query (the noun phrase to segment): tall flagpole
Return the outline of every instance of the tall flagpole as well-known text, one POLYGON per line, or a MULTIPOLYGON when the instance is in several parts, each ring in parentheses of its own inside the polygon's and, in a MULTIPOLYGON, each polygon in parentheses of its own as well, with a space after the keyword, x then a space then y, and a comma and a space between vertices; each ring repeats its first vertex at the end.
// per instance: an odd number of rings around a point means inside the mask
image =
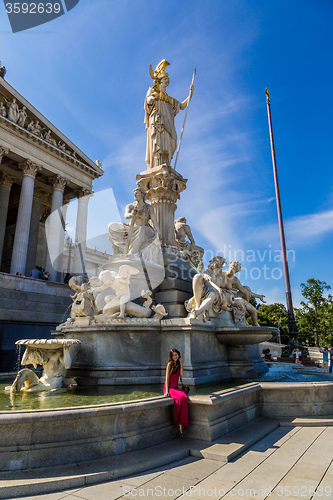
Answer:
POLYGON ((275 151, 273 131, 271 114, 269 93, 267 87, 265 90, 266 94, 266 98, 271 148, 272 158, 274 178, 276 198, 278 218, 282 257, 286 293, 286 297, 288 317, 289 341, 289 346, 298 345, 298 331, 293 309, 292 296, 290 282, 288 262, 286 247, 284 228, 282 213, 279 184, 275 151))
MULTIPOLYGON (((177 162, 180 148, 182 140, 184 130, 187 116, 189 104, 190 100, 188 100, 185 113, 183 125, 181 132, 180 138, 177 150, 174 166, 173 168, 176 169, 177 162)), ((196 67, 193 73, 192 80, 190 88, 192 87, 196 74, 196 67)))

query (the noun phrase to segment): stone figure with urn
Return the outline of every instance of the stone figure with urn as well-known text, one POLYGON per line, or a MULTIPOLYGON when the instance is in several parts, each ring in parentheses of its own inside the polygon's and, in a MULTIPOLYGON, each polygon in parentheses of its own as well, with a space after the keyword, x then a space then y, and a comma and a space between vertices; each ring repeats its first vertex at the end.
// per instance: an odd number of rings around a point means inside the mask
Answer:
POLYGON ((82 343, 78 340, 74 339, 28 339, 26 340, 18 340, 15 344, 27 346, 21 361, 21 365, 31 365, 36 369, 38 364, 43 366, 43 373, 40 379, 34 371, 28 368, 24 368, 19 371, 12 385, 5 389, 14 392, 36 392, 61 388, 67 371, 71 367, 72 359, 69 350, 72 345, 82 343))

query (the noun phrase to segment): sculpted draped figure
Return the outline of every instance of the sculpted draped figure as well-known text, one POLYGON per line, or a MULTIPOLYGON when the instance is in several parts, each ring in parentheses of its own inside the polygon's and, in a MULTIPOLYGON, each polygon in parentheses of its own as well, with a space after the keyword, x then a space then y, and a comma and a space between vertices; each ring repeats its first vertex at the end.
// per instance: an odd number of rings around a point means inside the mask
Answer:
POLYGON ((182 251, 186 258, 192 262, 199 270, 203 270, 202 258, 204 253, 204 249, 196 245, 190 228, 187 222, 185 217, 180 217, 174 222, 175 228, 175 237, 178 248, 182 251), (189 241, 186 240, 186 236, 187 237, 189 241))
POLYGON ((152 206, 145 202, 145 192, 142 188, 137 188, 133 191, 135 200, 134 202, 126 206, 124 217, 130 219, 130 223, 126 224, 113 222, 109 224, 108 228, 109 234, 109 239, 113 245, 114 254, 118 254, 129 255, 136 254, 150 245, 155 243, 159 248, 159 227, 152 206), (151 221, 152 226, 148 223, 151 221))
POLYGON ((185 305, 192 319, 205 313, 208 317, 211 310, 216 316, 225 310, 231 310, 235 321, 245 321, 246 315, 251 315, 253 326, 259 326, 257 316, 257 310, 250 302, 251 297, 258 298, 264 303, 264 295, 259 295, 251 291, 249 287, 243 286, 235 274, 241 271, 241 264, 236 261, 230 263, 228 271, 222 270, 227 261, 221 256, 215 256, 209 263, 208 269, 195 275, 192 282, 193 290, 193 296, 185 305))
POLYGON ((149 88, 145 100, 145 118, 144 122, 146 126, 147 134, 146 160, 148 169, 164 164, 170 165, 172 158, 177 147, 177 136, 174 121, 175 115, 181 110, 185 110, 193 95, 194 88, 191 84, 189 96, 181 103, 166 93, 166 88, 169 84, 169 75, 165 72, 165 68, 170 64, 166 60, 162 60, 153 72, 151 65, 149 69, 151 78, 154 80, 154 85, 149 88))

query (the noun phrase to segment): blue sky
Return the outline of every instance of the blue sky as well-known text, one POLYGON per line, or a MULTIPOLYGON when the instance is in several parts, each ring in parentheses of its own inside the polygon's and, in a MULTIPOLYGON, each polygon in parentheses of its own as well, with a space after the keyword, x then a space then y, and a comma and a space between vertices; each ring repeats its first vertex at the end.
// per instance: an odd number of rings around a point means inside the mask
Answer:
MULTIPOLYGON (((144 125, 143 101, 151 81, 148 68, 165 58, 171 63, 169 93, 179 100, 186 98, 193 71, 196 66, 195 93, 190 105, 177 170, 188 180, 187 189, 181 196, 176 216, 186 216, 197 244, 205 248, 208 256, 222 252, 229 262, 235 257, 242 262, 243 270, 238 277, 256 292, 265 294, 268 302, 285 301, 265 96, 265 87, 269 87, 283 212, 285 222, 291 281, 295 306, 301 300, 300 283, 312 277, 333 284, 331 257, 333 240, 332 124, 333 108, 330 90, 332 80, 333 4, 332 0, 231 0, 205 0, 154 2, 143 0, 80 0, 79 4, 67 14, 45 25, 25 32, 12 34, 4 6, 0 5, 0 57, 7 70, 6 80, 93 160, 101 159, 106 174, 94 183, 95 194, 90 203, 89 238, 106 232, 107 222, 120 219, 135 187, 135 175, 146 168, 145 159, 146 135, 144 125)), ((179 137, 184 114, 179 113, 176 124, 179 137)), ((69 228, 75 225, 75 217, 70 215, 69 228)))

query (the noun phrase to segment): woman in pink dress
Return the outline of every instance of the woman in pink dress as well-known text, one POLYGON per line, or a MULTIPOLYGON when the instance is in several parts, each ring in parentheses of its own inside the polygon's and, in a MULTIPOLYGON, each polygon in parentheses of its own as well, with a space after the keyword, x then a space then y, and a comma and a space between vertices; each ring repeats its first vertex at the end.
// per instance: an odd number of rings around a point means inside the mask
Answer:
POLYGON ((164 386, 164 397, 171 396, 174 401, 174 421, 176 426, 177 424, 181 435, 183 434, 183 427, 188 427, 188 398, 184 391, 178 388, 178 384, 179 376, 183 377, 184 375, 183 362, 180 353, 177 349, 174 348, 170 350, 169 359, 166 370, 166 378, 164 386))

